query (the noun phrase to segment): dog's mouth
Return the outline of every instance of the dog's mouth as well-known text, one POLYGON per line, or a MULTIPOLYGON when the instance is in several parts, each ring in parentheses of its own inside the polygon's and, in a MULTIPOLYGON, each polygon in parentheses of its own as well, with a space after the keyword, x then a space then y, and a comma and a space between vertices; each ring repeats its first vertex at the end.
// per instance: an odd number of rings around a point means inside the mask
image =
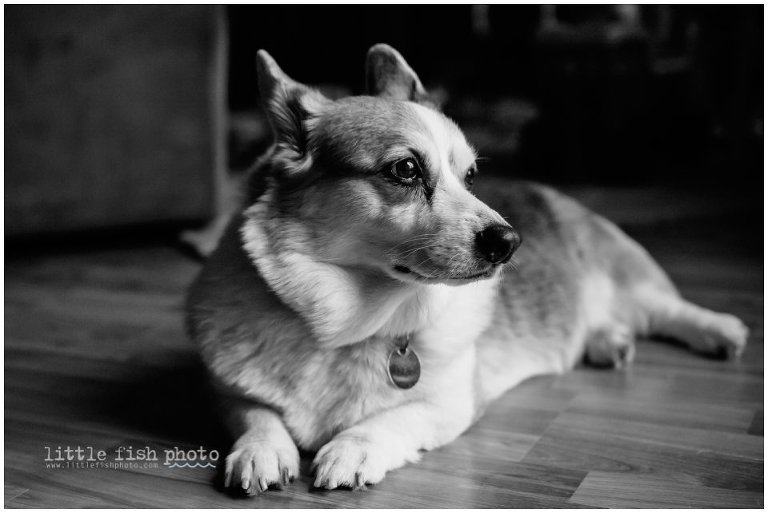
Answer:
POLYGON ((404 265, 397 264, 392 267, 393 271, 399 276, 406 277, 410 280, 414 280, 422 282, 465 282, 486 279, 493 276, 497 268, 496 266, 492 266, 480 272, 467 275, 447 276, 430 276, 424 275, 404 265))

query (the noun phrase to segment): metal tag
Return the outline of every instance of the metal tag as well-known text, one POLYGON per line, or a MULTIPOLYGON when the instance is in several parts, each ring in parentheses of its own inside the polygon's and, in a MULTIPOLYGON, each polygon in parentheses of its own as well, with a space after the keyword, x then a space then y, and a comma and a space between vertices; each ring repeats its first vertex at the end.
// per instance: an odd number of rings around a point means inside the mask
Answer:
POLYGON ((420 361, 416 353, 409 346, 395 348, 390 354, 388 362, 388 373, 391 383, 400 389, 410 389, 418 382, 420 375, 420 361))

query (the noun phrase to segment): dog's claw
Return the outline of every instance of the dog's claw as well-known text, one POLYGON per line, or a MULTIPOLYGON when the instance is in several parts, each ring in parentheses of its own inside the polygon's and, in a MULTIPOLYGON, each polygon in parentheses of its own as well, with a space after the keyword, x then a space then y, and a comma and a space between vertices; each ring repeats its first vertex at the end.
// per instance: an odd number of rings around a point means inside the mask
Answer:
POLYGON ((354 489, 357 490, 366 490, 365 480, 362 472, 356 472, 355 477, 355 484, 354 489))
POLYGON ((248 491, 250 487, 251 484, 249 479, 244 479, 241 483, 241 485, 242 489, 248 491))

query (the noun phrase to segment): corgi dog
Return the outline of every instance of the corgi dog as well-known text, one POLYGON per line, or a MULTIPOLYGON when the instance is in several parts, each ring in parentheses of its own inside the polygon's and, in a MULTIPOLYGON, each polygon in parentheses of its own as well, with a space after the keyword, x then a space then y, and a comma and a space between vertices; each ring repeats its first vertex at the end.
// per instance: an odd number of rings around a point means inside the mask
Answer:
POLYGON ((299 449, 314 452, 314 487, 356 489, 381 481, 387 472, 419 459, 420 452, 448 444, 466 430, 494 399, 530 376, 567 371, 583 357, 597 366, 622 367, 633 361, 635 336, 660 335, 677 339, 697 352, 738 356, 746 345, 747 329, 738 318, 688 303, 646 251, 607 220, 542 184, 512 182, 486 203, 471 192, 477 173, 476 154, 458 127, 437 109, 414 71, 394 48, 378 43, 366 54, 367 95, 331 100, 286 75, 265 50, 258 51, 258 85, 275 141, 254 167, 243 192, 244 201, 189 291, 186 322, 221 398, 235 440, 225 464, 224 485, 253 495, 286 485, 299 475, 299 449))

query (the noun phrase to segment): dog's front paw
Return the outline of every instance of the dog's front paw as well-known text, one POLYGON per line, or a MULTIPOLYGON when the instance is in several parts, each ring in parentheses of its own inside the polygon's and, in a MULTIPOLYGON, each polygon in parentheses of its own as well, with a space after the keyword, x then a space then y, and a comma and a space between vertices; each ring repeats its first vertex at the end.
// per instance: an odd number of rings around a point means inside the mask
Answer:
POLYGON ((378 446, 363 438, 340 436, 329 442, 318 451, 313 463, 316 474, 314 486, 320 488, 334 489, 338 487, 350 487, 356 489, 364 489, 366 484, 374 484, 380 482, 389 468, 387 467, 386 448, 378 446))
POLYGON ((253 495, 264 492, 270 487, 281 488, 295 479, 299 474, 299 456, 297 448, 292 444, 279 444, 268 441, 238 441, 226 460, 224 486, 228 488, 240 489, 249 495, 253 495))

